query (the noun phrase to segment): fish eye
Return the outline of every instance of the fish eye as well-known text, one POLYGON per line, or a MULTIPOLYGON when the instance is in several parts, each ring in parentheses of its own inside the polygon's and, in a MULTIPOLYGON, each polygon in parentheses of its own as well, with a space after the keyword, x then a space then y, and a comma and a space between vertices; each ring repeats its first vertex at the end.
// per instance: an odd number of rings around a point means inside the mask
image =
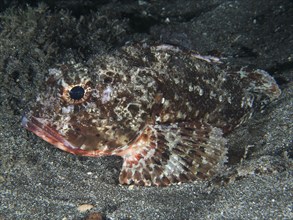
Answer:
POLYGON ((87 82, 83 82, 79 84, 71 85, 64 86, 61 91, 61 97, 66 103, 71 105, 71 104, 75 105, 83 103, 88 100, 91 96, 92 92, 92 85, 88 80, 87 82))
POLYGON ((83 98, 85 93, 85 91, 83 87, 79 86, 75 86, 71 88, 69 92, 69 95, 71 99, 75 100, 79 100, 83 98))

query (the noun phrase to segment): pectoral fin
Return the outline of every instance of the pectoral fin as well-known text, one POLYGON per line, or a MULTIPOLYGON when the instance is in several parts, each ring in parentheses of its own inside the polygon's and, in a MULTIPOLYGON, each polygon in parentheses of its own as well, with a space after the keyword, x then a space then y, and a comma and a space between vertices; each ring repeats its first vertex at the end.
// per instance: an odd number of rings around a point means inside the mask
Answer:
POLYGON ((226 139, 222 137, 222 130, 211 126, 207 124, 197 123, 180 123, 169 125, 152 125, 146 126, 142 133, 137 137, 121 155, 124 159, 122 170, 120 174, 119 180, 121 184, 130 184, 152 186, 150 185, 165 186, 173 183, 184 182, 188 182, 199 179, 208 179, 212 177, 226 160, 226 139))

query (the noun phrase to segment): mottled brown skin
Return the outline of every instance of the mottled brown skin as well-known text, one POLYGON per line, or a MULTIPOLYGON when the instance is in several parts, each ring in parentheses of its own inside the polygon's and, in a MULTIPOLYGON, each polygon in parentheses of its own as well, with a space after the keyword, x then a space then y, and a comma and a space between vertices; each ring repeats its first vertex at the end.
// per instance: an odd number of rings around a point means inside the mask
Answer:
POLYGON ((151 185, 168 185, 175 182, 186 182, 198 179, 207 179, 213 176, 219 169, 225 160, 226 149, 225 145, 226 141, 222 136, 249 118, 255 109, 261 109, 265 104, 279 96, 280 92, 273 78, 263 71, 259 70, 232 69, 213 57, 204 57, 192 52, 185 52, 176 47, 168 45, 151 46, 147 45, 129 45, 110 53, 94 56, 84 64, 76 63, 66 64, 50 69, 46 84, 30 111, 23 120, 23 125, 45 140, 61 149, 72 153, 90 156, 117 155, 124 157, 124 162, 120 177, 120 183, 124 184, 151 185), (83 98, 75 100, 70 97, 69 92, 75 86, 81 86, 85 91, 83 98))

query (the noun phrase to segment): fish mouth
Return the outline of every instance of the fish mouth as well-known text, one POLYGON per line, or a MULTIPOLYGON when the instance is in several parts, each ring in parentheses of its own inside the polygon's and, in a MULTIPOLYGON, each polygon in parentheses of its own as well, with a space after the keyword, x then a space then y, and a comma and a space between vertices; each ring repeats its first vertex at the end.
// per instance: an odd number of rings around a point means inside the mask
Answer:
POLYGON ((33 116, 28 119, 26 116, 23 116, 21 122, 22 126, 28 130, 32 132, 47 142, 64 151, 77 155, 88 156, 95 157, 105 155, 111 155, 111 153, 104 150, 89 150, 91 151, 81 149, 81 148, 75 146, 71 143, 56 130, 50 126, 46 122, 44 119, 38 118, 33 116))

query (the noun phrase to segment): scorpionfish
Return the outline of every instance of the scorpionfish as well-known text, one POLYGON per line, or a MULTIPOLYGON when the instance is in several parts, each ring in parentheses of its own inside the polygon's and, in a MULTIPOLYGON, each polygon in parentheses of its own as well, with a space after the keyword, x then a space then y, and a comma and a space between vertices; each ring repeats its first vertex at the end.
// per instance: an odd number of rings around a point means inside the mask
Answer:
POLYGON ((164 45, 130 44, 114 50, 93 56, 84 63, 80 63, 72 61, 55 66, 49 69, 45 82, 38 94, 30 109, 22 119, 22 125, 27 129, 59 149, 78 155, 97 157, 107 155, 116 155, 123 158, 123 163, 119 178, 120 184, 129 184, 149 186, 165 186, 175 183, 208 180, 220 172, 227 160, 227 151, 225 135, 252 116, 253 112, 260 110, 268 103, 277 98, 281 92, 275 81, 267 72, 257 69, 237 68, 224 64, 219 58, 208 56, 202 56, 195 52, 183 50, 176 46, 164 45))

